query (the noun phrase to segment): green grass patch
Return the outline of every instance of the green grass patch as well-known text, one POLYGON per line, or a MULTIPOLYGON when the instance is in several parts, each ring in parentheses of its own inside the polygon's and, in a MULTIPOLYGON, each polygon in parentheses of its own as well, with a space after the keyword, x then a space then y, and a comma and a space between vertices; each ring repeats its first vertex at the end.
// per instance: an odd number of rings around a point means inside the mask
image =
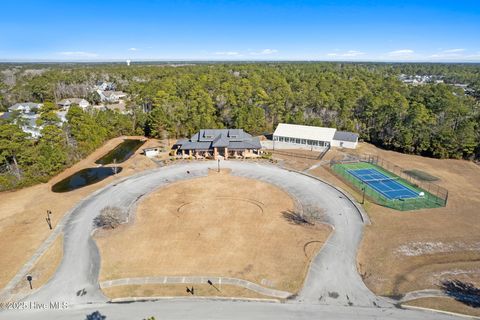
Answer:
POLYGON ((423 181, 431 182, 440 180, 439 179, 439 178, 432 175, 426 172, 420 170, 414 169, 410 170, 403 170, 404 173, 416 179, 423 181))

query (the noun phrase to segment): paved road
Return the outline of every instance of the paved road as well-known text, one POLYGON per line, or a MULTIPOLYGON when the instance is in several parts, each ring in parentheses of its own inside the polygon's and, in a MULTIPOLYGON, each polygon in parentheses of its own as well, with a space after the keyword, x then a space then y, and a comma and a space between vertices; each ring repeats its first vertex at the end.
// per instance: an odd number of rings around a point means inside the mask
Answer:
MULTIPOLYGON (((185 310, 190 310, 186 318, 212 318, 214 314, 221 318, 290 318, 299 316, 312 317, 318 312, 336 319, 351 319, 353 314, 361 316, 354 318, 360 318, 427 319, 431 314, 395 309, 390 302, 376 296, 365 286, 356 269, 356 251, 362 236, 363 222, 356 208, 344 195, 333 188, 315 179, 276 167, 246 162, 228 161, 221 165, 232 169, 232 174, 261 180, 279 186, 295 197, 303 205, 309 205, 324 208, 328 221, 335 229, 322 250, 313 260, 304 287, 294 301, 283 304, 213 301, 193 302, 187 299, 170 304, 164 301, 146 304, 120 305, 105 304, 106 298, 102 295, 98 282, 100 259, 96 245, 90 236, 93 229, 92 221, 102 208, 108 206, 133 207, 138 199, 158 188, 173 182, 207 175, 208 168, 216 168, 216 162, 201 162, 176 165, 157 169, 124 179, 108 186, 87 198, 72 212, 65 222, 64 237, 64 257, 52 280, 26 300, 38 302, 62 301, 74 306, 68 313, 38 314, 35 318, 61 319, 68 314, 73 315, 84 312, 83 308, 97 308, 111 315, 116 315, 114 319, 133 319, 148 315, 140 312, 147 311, 146 306, 161 316, 164 309, 168 311, 168 318, 185 318, 185 310), (94 307, 85 307, 86 303, 99 304, 94 307)), ((25 313, 9 313, 9 319, 21 318, 25 313)), ((431 318, 440 319, 435 313, 431 318)))
POLYGON ((76 306, 65 311, 55 311, 49 310, 41 312, 21 311, 0 313, 0 319, 37 320, 85 320, 86 315, 98 310, 103 314, 107 316, 106 320, 140 320, 150 316, 160 319, 179 320, 190 319, 203 320, 228 319, 235 320, 239 319, 258 320, 272 319, 279 320, 307 319, 364 320, 382 319, 397 320, 436 320, 459 319, 448 315, 425 311, 415 311, 392 308, 375 308, 336 306, 313 304, 309 305, 289 303, 284 304, 237 301, 217 301, 198 299, 184 299, 180 300, 163 300, 152 302, 140 302, 125 304, 84 305, 76 306))

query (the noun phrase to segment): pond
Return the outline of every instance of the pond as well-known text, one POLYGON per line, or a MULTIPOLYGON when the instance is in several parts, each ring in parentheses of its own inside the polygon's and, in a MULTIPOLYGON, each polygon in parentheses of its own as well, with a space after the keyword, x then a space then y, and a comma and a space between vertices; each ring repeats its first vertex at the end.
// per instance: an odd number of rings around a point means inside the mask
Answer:
POLYGON ((82 187, 96 183, 116 173, 120 173, 123 169, 120 167, 99 167, 97 168, 88 168, 81 170, 70 176, 66 178, 52 186, 52 191, 58 193, 71 191, 82 187))
POLYGON ((121 163, 125 161, 133 155, 140 146, 144 144, 145 141, 133 139, 126 139, 121 143, 102 157, 96 160, 95 163, 104 165, 114 163, 121 163))

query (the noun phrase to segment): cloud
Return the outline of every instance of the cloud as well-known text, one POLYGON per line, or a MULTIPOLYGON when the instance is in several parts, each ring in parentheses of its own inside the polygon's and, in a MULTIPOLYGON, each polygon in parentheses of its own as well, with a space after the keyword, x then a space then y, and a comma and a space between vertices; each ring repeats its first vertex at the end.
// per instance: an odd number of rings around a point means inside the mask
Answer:
POLYGON ((414 52, 413 50, 409 49, 402 49, 398 50, 392 51, 387 54, 390 56, 409 56, 413 54, 414 52))
POLYGON ((129 51, 139 51, 139 49, 134 47, 132 47, 127 50, 129 51))
POLYGON ((428 57, 436 59, 442 58, 447 59, 460 59, 470 57, 464 54, 465 49, 459 48, 456 49, 452 49, 444 50, 440 52, 433 54, 428 57))
POLYGON ((252 55, 269 55, 273 54, 278 53, 278 50, 274 49, 264 49, 262 50, 257 52, 255 51, 249 53, 252 55))
POLYGON ((223 51, 221 52, 216 52, 213 54, 217 55, 232 56, 236 56, 240 55, 240 53, 235 51, 223 51))
POLYGON ((355 50, 348 50, 350 51, 342 52, 335 52, 327 53, 326 56, 331 57, 356 57, 361 56, 366 54, 367 53, 355 50))
POLYGON ((98 57, 98 53, 79 51, 63 51, 58 53, 59 55, 71 57, 76 57, 89 58, 98 57))
POLYGON ((455 49, 450 49, 442 51, 445 53, 456 53, 463 52, 466 50, 462 48, 457 48, 455 49))

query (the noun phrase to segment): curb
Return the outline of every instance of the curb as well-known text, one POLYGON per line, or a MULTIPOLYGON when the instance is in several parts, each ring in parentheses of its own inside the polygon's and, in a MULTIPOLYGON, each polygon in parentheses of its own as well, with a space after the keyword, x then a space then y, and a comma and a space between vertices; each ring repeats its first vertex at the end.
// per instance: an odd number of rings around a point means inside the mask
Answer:
POLYGON ((354 206, 359 214, 361 219, 364 224, 369 225, 371 224, 370 220, 367 213, 365 211, 357 201, 350 195, 345 191, 339 187, 336 186, 328 182, 310 174, 305 172, 294 170, 295 169, 281 168, 283 169, 292 172, 298 173, 316 180, 321 182, 333 188, 345 196, 347 200, 349 200, 354 206))
POLYGON ((117 298, 109 300, 108 303, 121 303, 142 302, 164 300, 176 300, 180 301, 185 300, 204 300, 219 301, 217 300, 226 301, 239 301, 254 302, 277 303, 281 303, 280 299, 269 299, 253 298, 231 297, 207 296, 188 297, 168 296, 157 296, 153 297, 133 297, 117 298))
POLYGON ((454 316, 459 317, 461 317, 469 319, 480 319, 480 317, 463 314, 452 312, 441 310, 423 307, 414 306, 404 305, 402 303, 402 307, 406 309, 419 310, 432 312, 445 314, 454 316))

